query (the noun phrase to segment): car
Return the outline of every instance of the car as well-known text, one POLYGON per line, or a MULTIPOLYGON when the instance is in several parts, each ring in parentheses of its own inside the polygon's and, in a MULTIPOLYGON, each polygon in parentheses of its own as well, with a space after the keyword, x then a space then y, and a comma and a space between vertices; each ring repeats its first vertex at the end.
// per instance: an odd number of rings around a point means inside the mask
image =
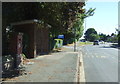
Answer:
POLYGON ((93 45, 99 45, 99 41, 95 41, 94 40, 93 45))

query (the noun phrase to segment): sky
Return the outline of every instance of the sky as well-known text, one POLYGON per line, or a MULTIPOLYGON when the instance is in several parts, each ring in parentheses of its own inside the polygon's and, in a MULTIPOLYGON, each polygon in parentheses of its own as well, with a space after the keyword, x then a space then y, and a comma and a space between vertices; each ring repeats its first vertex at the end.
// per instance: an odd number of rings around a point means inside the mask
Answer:
MULTIPOLYGON (((84 29, 84 33, 88 28, 93 28, 99 33, 97 34, 102 33, 109 35, 107 34, 111 35, 111 33, 115 33, 116 29, 115 31, 115 28, 118 28, 118 2, 116 1, 110 1, 102 2, 104 1, 98 2, 93 1, 95 0, 91 1, 92 0, 86 2, 86 6, 83 8, 86 8, 88 10, 90 8, 96 8, 95 13, 94 15, 89 17, 85 19, 86 24, 86 28, 84 29)), ((85 24, 83 25, 85 26, 85 24)))

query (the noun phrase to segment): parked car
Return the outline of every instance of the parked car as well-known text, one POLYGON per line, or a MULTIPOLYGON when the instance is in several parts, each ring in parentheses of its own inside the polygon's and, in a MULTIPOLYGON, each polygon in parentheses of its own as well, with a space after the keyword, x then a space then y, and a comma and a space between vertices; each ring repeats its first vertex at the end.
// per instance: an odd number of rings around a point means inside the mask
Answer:
POLYGON ((99 45, 99 41, 95 41, 94 40, 93 45, 99 45))

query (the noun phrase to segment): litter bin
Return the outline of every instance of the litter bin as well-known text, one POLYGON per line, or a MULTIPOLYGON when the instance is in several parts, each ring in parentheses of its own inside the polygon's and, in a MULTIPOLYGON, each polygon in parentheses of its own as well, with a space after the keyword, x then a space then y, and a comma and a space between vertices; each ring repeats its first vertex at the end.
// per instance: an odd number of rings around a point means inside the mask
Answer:
POLYGON ((63 40, 61 39, 53 39, 56 41, 55 46, 55 48, 61 48, 63 45, 63 40))

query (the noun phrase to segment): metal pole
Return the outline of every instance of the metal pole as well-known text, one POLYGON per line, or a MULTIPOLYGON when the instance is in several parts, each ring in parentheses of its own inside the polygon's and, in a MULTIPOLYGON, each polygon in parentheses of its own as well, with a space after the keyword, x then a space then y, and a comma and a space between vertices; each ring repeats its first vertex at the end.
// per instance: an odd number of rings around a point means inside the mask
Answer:
POLYGON ((74 52, 76 52, 76 28, 74 28, 74 39, 75 37, 74 44, 74 52))

